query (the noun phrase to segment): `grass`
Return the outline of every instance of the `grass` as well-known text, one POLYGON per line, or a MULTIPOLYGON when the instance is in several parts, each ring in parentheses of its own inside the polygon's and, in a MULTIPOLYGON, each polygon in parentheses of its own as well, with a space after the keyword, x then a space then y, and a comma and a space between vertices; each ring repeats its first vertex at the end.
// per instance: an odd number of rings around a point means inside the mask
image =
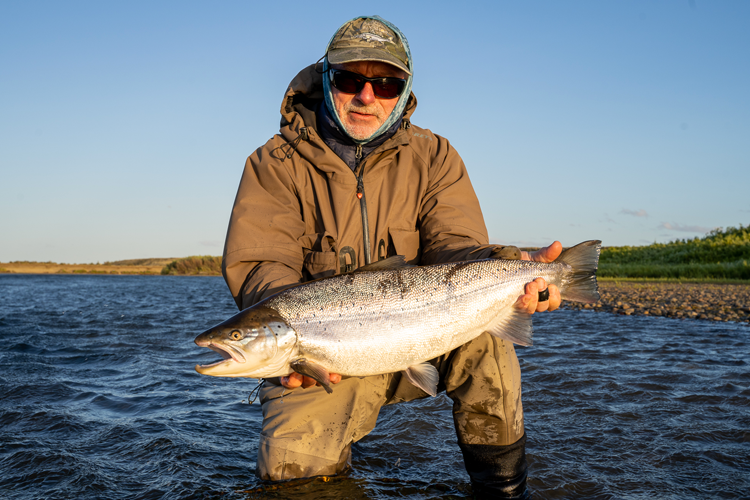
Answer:
POLYGON ((175 260, 165 266, 160 273, 163 275, 220 275, 222 258, 211 256, 192 256, 175 260))
POLYGON ((640 278, 682 280, 750 280, 750 226, 744 227, 740 224, 739 228, 716 229, 708 233, 705 237, 688 240, 677 240, 667 243, 656 243, 647 246, 633 247, 632 246, 602 248, 598 276, 605 278, 640 278))

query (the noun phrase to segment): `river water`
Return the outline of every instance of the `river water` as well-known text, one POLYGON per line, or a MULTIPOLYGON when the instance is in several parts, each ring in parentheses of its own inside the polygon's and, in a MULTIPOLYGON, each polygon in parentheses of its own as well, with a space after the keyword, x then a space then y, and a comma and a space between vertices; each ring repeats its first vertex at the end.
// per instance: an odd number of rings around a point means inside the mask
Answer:
MULTIPOLYGON (((471 490, 454 434, 449 401, 444 395, 384 408, 375 431, 354 446, 353 473, 343 478, 274 487, 260 485, 254 474, 261 413, 259 404, 248 405, 247 398, 257 381, 250 379, 219 379, 196 374, 194 364, 214 361, 217 354, 192 344, 197 333, 237 312, 221 277, 29 275, 0 275, 0 498, 311 498, 441 498, 470 498, 471 490)), ((661 499, 750 498, 750 327, 738 324, 615 315, 582 311, 560 311, 535 318, 535 346, 518 350, 523 376, 530 483, 534 498, 661 499)))

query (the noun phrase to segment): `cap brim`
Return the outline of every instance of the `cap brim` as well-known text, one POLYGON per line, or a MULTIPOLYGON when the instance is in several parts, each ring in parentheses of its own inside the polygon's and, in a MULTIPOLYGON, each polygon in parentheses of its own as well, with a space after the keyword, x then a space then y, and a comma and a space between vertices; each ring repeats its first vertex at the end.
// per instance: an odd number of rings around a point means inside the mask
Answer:
POLYGON ((360 48, 336 49, 328 52, 327 56, 329 64, 341 64, 359 61, 377 61, 392 65, 396 67, 410 75, 412 74, 408 67, 404 63, 394 56, 383 50, 368 48, 360 48))

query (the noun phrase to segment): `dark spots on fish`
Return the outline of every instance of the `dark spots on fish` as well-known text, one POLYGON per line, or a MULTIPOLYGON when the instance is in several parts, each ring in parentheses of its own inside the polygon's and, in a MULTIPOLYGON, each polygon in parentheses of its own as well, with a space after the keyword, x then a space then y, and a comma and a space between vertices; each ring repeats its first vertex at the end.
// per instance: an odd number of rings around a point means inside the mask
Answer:
POLYGON ((405 294, 409 292, 409 287, 406 283, 403 278, 403 275, 401 270, 397 270, 396 273, 396 278, 401 296, 403 298, 405 294))
POLYGON ((447 283, 451 283, 454 276, 457 272, 471 264, 471 262, 463 262, 465 263, 460 263, 456 265, 448 271, 444 278, 444 282, 447 283))

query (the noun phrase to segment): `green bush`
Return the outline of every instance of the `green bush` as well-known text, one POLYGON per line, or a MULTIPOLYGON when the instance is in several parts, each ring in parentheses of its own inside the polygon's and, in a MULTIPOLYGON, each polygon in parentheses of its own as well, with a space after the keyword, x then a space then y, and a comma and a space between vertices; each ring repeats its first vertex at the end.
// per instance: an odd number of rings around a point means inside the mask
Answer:
POLYGON ((733 263, 701 264, 601 264, 596 276, 614 278, 656 278, 679 279, 717 279, 750 280, 750 266, 747 261, 738 261, 733 263))
POLYGON ((739 225, 739 228, 716 229, 708 233, 705 237, 688 240, 677 240, 667 243, 655 243, 647 246, 635 247, 629 246, 602 248, 598 275, 604 277, 708 279, 750 279, 750 268, 747 263, 750 259, 750 226, 739 225))
POLYGON ((222 258, 210 256, 192 256, 175 260, 164 267, 161 271, 161 275, 220 275, 222 258))
POLYGON ((723 230, 717 229, 710 232, 703 238, 695 238, 691 240, 677 240, 667 243, 656 243, 646 246, 633 247, 631 246, 602 248, 600 262, 608 264, 691 264, 700 263, 709 264, 734 262, 744 260, 750 260, 750 226, 744 227, 740 224, 739 228, 730 227, 723 230))

